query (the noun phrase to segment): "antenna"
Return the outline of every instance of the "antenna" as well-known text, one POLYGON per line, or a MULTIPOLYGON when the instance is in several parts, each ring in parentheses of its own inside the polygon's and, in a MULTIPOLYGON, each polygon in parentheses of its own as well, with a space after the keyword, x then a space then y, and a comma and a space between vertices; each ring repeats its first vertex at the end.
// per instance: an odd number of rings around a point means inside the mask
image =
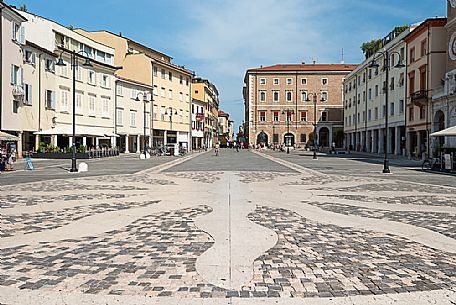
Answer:
POLYGON ((344 61, 344 50, 342 47, 341 58, 341 64, 342 64, 346 63, 344 61))

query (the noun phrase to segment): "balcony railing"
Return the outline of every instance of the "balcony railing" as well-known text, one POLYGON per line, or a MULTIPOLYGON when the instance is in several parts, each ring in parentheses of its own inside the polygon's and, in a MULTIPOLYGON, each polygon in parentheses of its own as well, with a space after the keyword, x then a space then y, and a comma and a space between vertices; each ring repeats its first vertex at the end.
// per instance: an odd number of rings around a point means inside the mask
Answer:
POLYGON ((411 94, 411 102, 417 104, 423 104, 427 102, 428 98, 428 94, 427 90, 422 90, 415 92, 411 94))

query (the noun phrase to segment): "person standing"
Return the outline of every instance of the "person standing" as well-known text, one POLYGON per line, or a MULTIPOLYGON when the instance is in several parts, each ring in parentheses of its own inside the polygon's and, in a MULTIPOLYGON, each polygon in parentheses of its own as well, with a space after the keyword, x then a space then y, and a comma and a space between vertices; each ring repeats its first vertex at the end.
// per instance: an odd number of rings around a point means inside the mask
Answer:
POLYGON ((215 155, 218 156, 219 154, 219 150, 220 146, 218 141, 215 145, 215 155))

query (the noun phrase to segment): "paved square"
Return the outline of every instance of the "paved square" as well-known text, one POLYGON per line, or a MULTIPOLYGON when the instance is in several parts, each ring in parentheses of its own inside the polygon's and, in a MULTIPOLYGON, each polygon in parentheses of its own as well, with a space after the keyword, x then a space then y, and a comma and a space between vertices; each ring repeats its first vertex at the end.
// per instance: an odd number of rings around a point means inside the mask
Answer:
POLYGON ((50 180, 42 173, 27 177, 20 173, 9 174, 8 185, 0 185, 0 304, 238 304, 456 304, 456 177, 420 173, 411 167, 392 166, 393 175, 380 175, 381 165, 357 159, 322 156, 316 161, 303 151, 288 154, 270 152, 264 153, 222 149, 219 158, 210 152, 157 162, 122 173, 111 174, 99 163, 100 171, 84 176, 58 174, 59 179, 50 180))

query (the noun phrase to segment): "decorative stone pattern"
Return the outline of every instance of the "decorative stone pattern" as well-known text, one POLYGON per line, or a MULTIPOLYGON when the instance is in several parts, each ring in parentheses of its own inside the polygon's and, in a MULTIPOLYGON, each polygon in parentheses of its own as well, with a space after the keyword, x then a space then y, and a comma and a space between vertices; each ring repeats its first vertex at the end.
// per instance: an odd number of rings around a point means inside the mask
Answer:
POLYGON ((274 230, 279 237, 278 244, 256 260, 254 267, 255 276, 251 283, 243 288, 250 296, 263 297, 334 297, 358 295, 371 295, 433 290, 450 287, 456 283, 456 256, 432 249, 393 235, 328 225, 324 225, 308 221, 294 212, 278 208, 258 207, 255 212, 249 215, 249 219, 274 230))
POLYGON ((250 183, 261 182, 265 182, 272 181, 278 178, 282 177, 293 176, 294 174, 287 173, 271 172, 241 172, 236 174, 241 178, 240 182, 248 184, 250 183))
POLYGON ((446 196, 424 196, 426 195, 418 196, 397 196, 397 195, 389 197, 383 196, 370 196, 358 194, 340 194, 342 195, 334 194, 328 194, 327 197, 331 197, 344 199, 363 202, 370 202, 378 204, 390 204, 413 205, 438 206, 445 206, 456 207, 456 200, 455 196, 447 194, 446 196))
POLYGON ((401 182, 402 183, 386 183, 380 184, 378 183, 359 185, 351 187, 333 187, 332 189, 343 192, 373 192, 377 191, 386 192, 411 192, 427 194, 440 194, 451 195, 455 193, 455 189, 436 186, 431 185, 413 184, 401 182))
POLYGON ((155 296, 201 297, 212 296, 225 296, 224 290, 206 283, 197 273, 195 267, 196 258, 213 245, 213 238, 193 225, 193 221, 195 217, 209 213, 211 209, 205 205, 194 208, 156 214, 141 218, 122 229, 108 232, 103 236, 84 238, 80 240, 63 240, 58 243, 41 243, 38 247, 20 246, 0 250, 0 285, 15 287, 22 289, 34 289, 76 291, 94 294, 129 294, 155 296))
POLYGON ((17 215, 0 215, 0 237, 6 237, 13 236, 17 234, 27 234, 54 229, 67 225, 74 221, 96 214, 142 207, 157 203, 160 201, 146 201, 144 202, 107 203, 102 203, 90 205, 77 206, 69 208, 65 208, 57 211, 44 211, 36 213, 25 213, 17 215))
POLYGON ((193 180, 193 181, 203 183, 209 184, 213 184, 215 182, 220 180, 219 176, 223 174, 222 172, 179 172, 177 173, 167 173, 166 176, 177 178, 181 178, 193 180))
POLYGON ((302 201, 311 205, 316 206, 324 210, 346 215, 355 215, 365 217, 387 220, 410 224, 418 227, 422 227, 442 234, 452 238, 456 238, 456 216, 446 213, 431 212, 411 211, 391 211, 378 209, 366 208, 342 204, 323 202, 325 203, 302 201))
POLYGON ((105 176, 99 177, 90 180, 95 180, 100 182, 109 183, 139 183, 151 185, 175 185, 177 184, 173 181, 162 179, 157 179, 153 177, 153 175, 148 174, 145 174, 141 175, 133 175, 111 176, 105 176))
MULTIPOLYGON (((33 183, 22 185, 14 185, 14 191, 17 192, 23 191, 38 192, 45 192, 68 191, 78 191, 82 190, 91 191, 96 191, 109 190, 118 191, 141 190, 148 190, 148 188, 143 187, 139 187, 124 185, 112 185, 106 184, 102 185, 92 184, 87 184, 81 181, 75 180, 55 180, 53 181, 47 181, 43 182, 33 183)), ((8 186, 0 188, 0 192, 9 192, 11 187, 8 186)))

